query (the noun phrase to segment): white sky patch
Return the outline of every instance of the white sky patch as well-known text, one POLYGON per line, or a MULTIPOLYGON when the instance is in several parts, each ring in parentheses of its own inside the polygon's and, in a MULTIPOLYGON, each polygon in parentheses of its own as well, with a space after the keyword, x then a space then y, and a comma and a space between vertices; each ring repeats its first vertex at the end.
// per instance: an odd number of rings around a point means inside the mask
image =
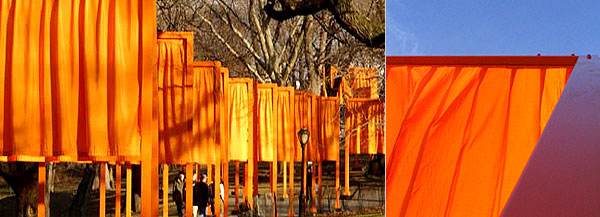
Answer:
POLYGON ((405 29, 402 24, 395 19, 391 14, 387 14, 386 19, 386 55, 419 55, 419 41, 415 34, 410 31, 405 29))

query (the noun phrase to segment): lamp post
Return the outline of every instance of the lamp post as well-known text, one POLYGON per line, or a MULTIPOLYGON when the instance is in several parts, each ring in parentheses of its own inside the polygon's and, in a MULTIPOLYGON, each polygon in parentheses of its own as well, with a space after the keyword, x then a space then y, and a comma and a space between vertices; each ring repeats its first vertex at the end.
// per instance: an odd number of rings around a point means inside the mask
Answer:
MULTIPOLYGON (((297 132, 300 141, 302 152, 302 178, 304 178, 306 174, 304 173, 306 172, 304 168, 305 162, 305 145, 306 145, 308 141, 310 136, 310 132, 305 128, 303 128, 297 132)), ((303 191, 305 182, 301 181, 301 186, 299 198, 299 207, 300 205, 299 215, 300 217, 304 217, 305 211, 304 191, 303 191)))

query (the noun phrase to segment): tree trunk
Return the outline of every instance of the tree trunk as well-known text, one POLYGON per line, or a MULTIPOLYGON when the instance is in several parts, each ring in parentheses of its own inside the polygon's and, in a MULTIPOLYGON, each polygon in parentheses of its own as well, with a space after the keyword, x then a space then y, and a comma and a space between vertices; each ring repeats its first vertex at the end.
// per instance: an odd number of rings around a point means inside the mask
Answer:
POLYGON ((17 202, 16 211, 17 217, 23 217, 36 216, 37 202, 37 193, 38 163, 15 162, 13 163, 0 163, 0 175, 10 186, 15 193, 17 202))
POLYGON ((77 192, 71 204, 69 211, 69 216, 83 216, 86 212, 88 201, 89 201, 93 183, 96 176, 96 165, 87 165, 84 174, 84 176, 78 187, 77 192))

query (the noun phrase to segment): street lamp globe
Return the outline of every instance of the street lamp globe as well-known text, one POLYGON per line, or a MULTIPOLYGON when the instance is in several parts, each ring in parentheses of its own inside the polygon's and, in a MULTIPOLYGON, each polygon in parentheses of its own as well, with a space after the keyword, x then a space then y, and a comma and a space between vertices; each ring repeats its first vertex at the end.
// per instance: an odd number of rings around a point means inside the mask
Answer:
POLYGON ((307 144, 310 136, 310 133, 308 129, 306 128, 302 128, 302 129, 298 131, 298 137, 303 148, 306 144, 307 144))

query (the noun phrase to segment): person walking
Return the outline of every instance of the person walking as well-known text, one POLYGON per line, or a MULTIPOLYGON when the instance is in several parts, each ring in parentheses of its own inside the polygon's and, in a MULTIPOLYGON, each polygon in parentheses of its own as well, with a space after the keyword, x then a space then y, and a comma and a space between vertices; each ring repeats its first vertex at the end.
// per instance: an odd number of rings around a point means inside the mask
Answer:
POLYGON ((197 193, 198 203, 198 212, 200 217, 206 217, 206 213, 208 201, 209 193, 209 188, 206 182, 207 180, 207 174, 201 174, 201 181, 196 185, 196 189, 195 189, 197 193))
POLYGON ((199 199, 198 184, 196 183, 197 181, 197 174, 198 173, 194 172, 193 177, 193 185, 192 190, 193 194, 192 198, 193 204, 192 211, 193 217, 197 217, 198 213, 199 205, 199 199))
POLYGON ((183 217, 184 216, 184 212, 185 184, 185 173, 182 171, 180 171, 174 185, 172 195, 174 200, 177 207, 177 212, 179 217, 183 217))

